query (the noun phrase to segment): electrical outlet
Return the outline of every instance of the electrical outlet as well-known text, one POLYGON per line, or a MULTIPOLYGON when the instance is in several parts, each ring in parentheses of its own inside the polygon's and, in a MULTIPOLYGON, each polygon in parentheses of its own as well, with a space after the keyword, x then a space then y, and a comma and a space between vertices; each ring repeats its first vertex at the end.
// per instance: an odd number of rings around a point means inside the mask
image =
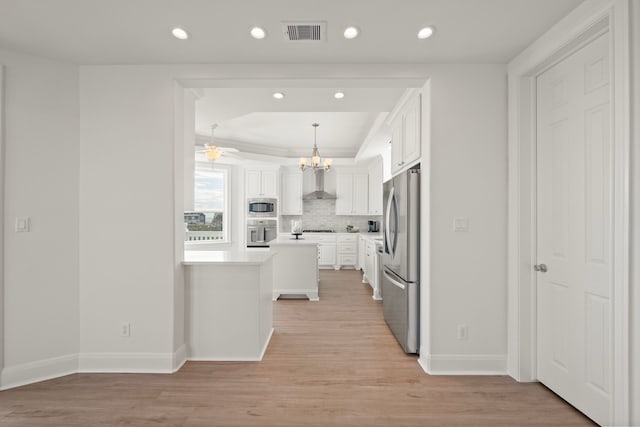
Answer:
POLYGON ((468 329, 467 325, 462 324, 457 326, 457 338, 460 340, 467 340, 468 336, 468 329))
POLYGON ((28 217, 16 217, 15 226, 15 231, 18 232, 30 232, 30 218, 28 217))
POLYGON ((130 322, 122 322, 121 325, 120 335, 123 337, 129 337, 131 332, 130 322))
POLYGON ((468 232, 469 230, 469 219, 466 217, 454 217, 453 222, 453 231, 456 232, 468 232))

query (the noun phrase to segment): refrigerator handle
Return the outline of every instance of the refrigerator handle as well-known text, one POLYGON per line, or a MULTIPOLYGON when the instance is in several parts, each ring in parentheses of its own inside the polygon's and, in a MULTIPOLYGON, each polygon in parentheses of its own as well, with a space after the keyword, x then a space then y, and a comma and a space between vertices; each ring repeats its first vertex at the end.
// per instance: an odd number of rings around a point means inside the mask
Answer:
POLYGON ((394 253, 394 249, 392 246, 390 236, 390 222, 391 206, 394 196, 395 187, 392 187, 388 198, 387 203, 385 219, 385 228, 384 232, 385 242, 385 248, 392 257, 396 255, 394 253))
POLYGON ((396 280, 385 270, 383 273, 388 281, 399 288, 403 290, 404 290, 406 286, 396 280))

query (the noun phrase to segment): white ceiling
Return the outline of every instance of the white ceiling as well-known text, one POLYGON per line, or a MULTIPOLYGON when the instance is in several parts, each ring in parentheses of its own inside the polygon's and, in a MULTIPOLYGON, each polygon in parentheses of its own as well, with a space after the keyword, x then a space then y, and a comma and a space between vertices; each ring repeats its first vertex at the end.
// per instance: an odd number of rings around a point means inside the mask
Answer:
POLYGON ((354 157, 368 134, 378 114, 369 112, 256 112, 231 119, 218 127, 215 132, 215 137, 219 144, 238 148, 242 151, 256 152, 284 157, 310 157, 314 140, 314 131, 312 123, 318 123, 317 136, 317 144, 321 155, 331 157, 354 157))
POLYGON ((0 0, 0 46, 11 49, 83 64, 217 63, 409 63, 466 62, 505 63, 547 29, 579 4, 580 0, 337 0, 71 0, 0 0), (291 43, 284 40, 281 29, 281 21, 317 21, 327 22, 327 41, 317 43, 291 43), (435 37, 422 41, 416 38, 417 30, 427 24, 437 27, 435 37), (263 40, 253 40, 247 31, 255 24, 264 27, 269 35, 263 40), (190 40, 182 41, 172 38, 170 31, 173 26, 181 26, 191 34, 190 40), (341 34, 348 24, 360 27, 361 35, 353 40, 345 40, 341 34))
MULTIPOLYGON (((196 133, 202 136, 211 136, 211 124, 217 124, 215 135, 218 145, 234 147, 242 151, 288 157, 309 156, 313 145, 313 130, 311 123, 320 123, 317 134, 318 147, 323 156, 338 157, 354 157, 380 113, 390 111, 406 89, 401 87, 385 87, 361 88, 339 86, 319 87, 229 88, 205 88, 196 102, 196 133), (277 100, 271 96, 275 90, 285 94, 285 99, 277 100), (345 93, 344 99, 338 100, 332 96, 338 89, 345 93)), ((200 143, 208 140, 200 137, 200 143)))
MULTIPOLYGON (((81 64, 168 64, 187 63, 310 64, 503 63, 507 62, 583 0, 574 0, 257 0, 0 0, 0 47, 81 64), (283 21, 326 21, 327 37, 323 42, 289 42, 284 39, 281 27, 283 21), (415 33, 425 25, 435 26, 436 34, 428 40, 418 40, 415 33), (192 36, 186 41, 177 40, 169 32, 175 25, 185 28, 192 36), (349 25, 356 25, 362 31, 358 39, 346 40, 341 33, 349 25), (265 28, 268 36, 263 40, 253 40, 248 30, 255 25, 265 28)), ((209 136, 211 124, 220 123, 216 135, 228 145, 239 147, 246 152, 295 156, 311 150, 313 139, 311 122, 319 121, 318 142, 321 153, 327 156, 353 155, 366 138, 383 145, 389 137, 370 134, 372 124, 380 125, 380 113, 390 111, 405 89, 395 84, 354 83, 341 87, 339 81, 326 81, 307 86, 303 83, 273 81, 272 85, 241 85, 204 90, 196 106, 196 133, 209 136), (275 101, 270 95, 275 90, 287 93, 283 101, 275 101), (331 97, 335 90, 344 90, 347 95, 341 102, 331 97)), ((204 79, 196 87, 207 88, 204 79)))

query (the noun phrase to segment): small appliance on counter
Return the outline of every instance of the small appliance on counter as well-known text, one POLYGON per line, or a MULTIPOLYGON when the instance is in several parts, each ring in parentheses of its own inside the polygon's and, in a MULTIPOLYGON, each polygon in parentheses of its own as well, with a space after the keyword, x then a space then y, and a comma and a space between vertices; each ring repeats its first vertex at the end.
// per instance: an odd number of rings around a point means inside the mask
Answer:
POLYGON ((373 220, 369 220, 368 223, 368 232, 378 232, 379 230, 379 226, 378 221, 373 220))

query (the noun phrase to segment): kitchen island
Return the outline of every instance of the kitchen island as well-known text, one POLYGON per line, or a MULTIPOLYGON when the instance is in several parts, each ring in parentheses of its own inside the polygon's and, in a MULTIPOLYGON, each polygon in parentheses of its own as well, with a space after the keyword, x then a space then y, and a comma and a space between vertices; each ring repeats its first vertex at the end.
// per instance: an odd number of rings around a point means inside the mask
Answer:
POLYGON ((270 243, 271 249, 279 254, 274 261, 274 284, 272 295, 274 302, 282 295, 304 295, 311 301, 319 301, 318 284, 319 280, 318 261, 318 242, 309 241, 302 238, 297 240, 285 234, 270 243))
POLYGON ((227 361, 257 361, 262 359, 273 332, 272 313, 273 265, 277 254, 273 251, 250 252, 246 251, 185 251, 185 310, 187 354, 188 360, 227 361))

